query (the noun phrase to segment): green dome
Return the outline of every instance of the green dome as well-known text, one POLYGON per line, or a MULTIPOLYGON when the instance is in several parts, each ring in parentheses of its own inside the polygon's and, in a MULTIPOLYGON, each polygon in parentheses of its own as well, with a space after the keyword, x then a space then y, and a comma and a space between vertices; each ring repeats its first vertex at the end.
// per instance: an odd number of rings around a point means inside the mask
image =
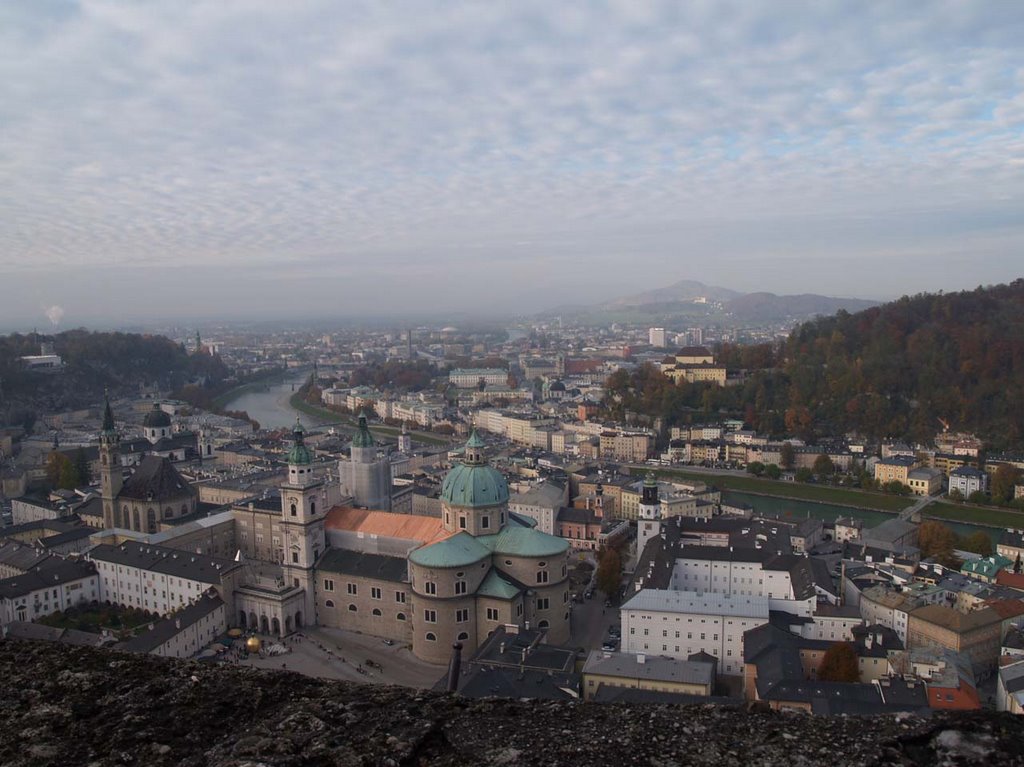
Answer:
POLYGON ((507 483, 502 473, 488 465, 478 465, 459 464, 449 471, 442 485, 441 500, 454 507, 485 507, 507 502, 510 498, 507 483))
POLYGON ((367 417, 364 411, 359 413, 358 422, 358 430, 352 439, 351 446, 358 448, 369 448, 375 446, 375 442, 368 428, 367 421, 367 417))
POLYGON ((304 430, 298 418, 292 432, 293 444, 287 455, 287 463, 290 465, 310 465, 313 461, 313 457, 312 453, 304 443, 304 430))

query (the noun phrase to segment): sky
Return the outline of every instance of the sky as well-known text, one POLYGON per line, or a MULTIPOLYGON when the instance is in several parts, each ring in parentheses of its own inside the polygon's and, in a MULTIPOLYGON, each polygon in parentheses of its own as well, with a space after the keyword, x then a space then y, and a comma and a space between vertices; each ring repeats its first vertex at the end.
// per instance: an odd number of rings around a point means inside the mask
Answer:
POLYGON ((1024 7, 1018 0, 975 2, 525 2, 145 2, 27 0, 0 4, 0 327, 46 327, 57 314, 62 326, 159 320, 533 312, 558 304, 586 304, 690 279, 743 291, 808 292, 878 299, 1009 281, 1024 273, 1024 7))

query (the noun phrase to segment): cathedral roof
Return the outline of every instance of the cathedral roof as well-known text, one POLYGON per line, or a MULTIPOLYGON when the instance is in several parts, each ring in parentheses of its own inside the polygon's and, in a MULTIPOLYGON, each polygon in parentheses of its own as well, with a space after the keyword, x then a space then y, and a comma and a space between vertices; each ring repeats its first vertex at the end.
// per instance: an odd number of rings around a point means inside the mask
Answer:
POLYGON ((414 550, 409 554, 409 558, 414 564, 425 567, 447 568, 464 567, 490 558, 492 550, 468 533, 462 531, 442 541, 424 546, 414 550))
POLYGON ((495 553, 512 556, 533 557, 557 556, 566 552, 570 546, 567 540, 530 528, 508 525, 501 530, 498 534, 479 537, 480 542, 495 553))
POLYGON ((171 418, 167 413, 160 409, 159 404, 154 404, 152 409, 146 415, 143 422, 144 428, 166 428, 171 426, 171 418))
POLYGON ((143 458, 134 472, 125 482, 118 496, 120 498, 160 501, 164 499, 174 499, 196 495, 195 491, 171 463, 168 459, 152 455, 148 455, 143 458))
POLYGON ((458 464, 449 471, 442 485, 441 500, 454 507, 485 507, 507 502, 510 496, 507 483, 502 473, 488 465, 476 465, 458 464))

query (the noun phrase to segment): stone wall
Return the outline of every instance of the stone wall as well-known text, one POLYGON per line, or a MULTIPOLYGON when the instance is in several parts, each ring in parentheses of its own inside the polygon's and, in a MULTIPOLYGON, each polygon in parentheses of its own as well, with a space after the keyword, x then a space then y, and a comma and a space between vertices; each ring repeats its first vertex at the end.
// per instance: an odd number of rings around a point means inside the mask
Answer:
POLYGON ((47 644, 0 641, 0 676, 6 683, 0 706, 0 763, 12 767, 35 765, 172 765, 222 767, 297 765, 568 766, 607 764, 661 767, 696 765, 1020 765, 1024 759, 1024 721, 1007 714, 947 712, 929 717, 825 718, 705 705, 625 707, 599 704, 467 699, 394 687, 371 687, 317 680, 286 672, 266 672, 47 644))

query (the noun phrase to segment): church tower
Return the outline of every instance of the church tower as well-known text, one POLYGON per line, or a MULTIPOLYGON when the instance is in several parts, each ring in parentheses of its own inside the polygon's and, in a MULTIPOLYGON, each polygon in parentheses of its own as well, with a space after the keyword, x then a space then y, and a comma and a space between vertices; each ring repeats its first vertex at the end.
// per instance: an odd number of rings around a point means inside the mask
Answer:
POLYGON ((286 583, 305 589, 305 609, 300 621, 303 625, 315 623, 314 565, 325 548, 324 518, 326 513, 323 482, 314 478, 312 453, 304 443, 304 430, 297 419, 292 433, 293 445, 287 456, 288 470, 288 481, 280 487, 282 507, 282 527, 284 560, 282 564, 286 583))
POLYGON ((637 547, 637 556, 642 553, 648 541, 660 535, 661 529, 661 508, 658 493, 657 481, 653 473, 649 473, 643 482, 641 499, 639 507, 639 513, 637 547))
POLYGON ((120 450, 120 439, 115 426, 113 414, 108 398, 106 398, 100 439, 101 491, 104 527, 108 529, 117 526, 116 504, 118 495, 122 489, 123 479, 120 450))
POLYGON ((368 427, 368 420, 365 412, 361 412, 358 419, 358 428, 352 439, 350 450, 350 461, 346 462, 342 461, 339 467, 344 485, 352 496, 356 505, 370 509, 389 511, 391 507, 391 490, 392 482, 390 461, 387 456, 382 457, 378 455, 378 446, 368 427))

